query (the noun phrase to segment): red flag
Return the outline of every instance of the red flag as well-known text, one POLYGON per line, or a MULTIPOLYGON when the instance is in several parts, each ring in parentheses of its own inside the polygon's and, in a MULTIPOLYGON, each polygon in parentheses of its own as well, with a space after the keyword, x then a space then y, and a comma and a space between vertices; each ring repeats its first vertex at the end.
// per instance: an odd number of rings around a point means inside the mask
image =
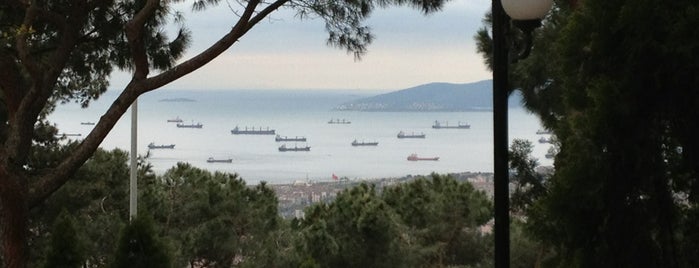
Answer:
POLYGON ((336 176, 333 172, 332 177, 334 180, 338 180, 338 176, 336 176))

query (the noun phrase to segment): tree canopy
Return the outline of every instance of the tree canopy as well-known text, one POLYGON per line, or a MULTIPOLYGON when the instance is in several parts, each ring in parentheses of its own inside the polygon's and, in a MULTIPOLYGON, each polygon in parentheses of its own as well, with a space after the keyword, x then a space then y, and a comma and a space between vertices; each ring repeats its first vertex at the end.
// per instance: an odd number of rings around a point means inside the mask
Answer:
POLYGON ((404 184, 385 187, 380 194, 374 185, 363 184, 341 192, 333 202, 326 204, 317 204, 307 208, 305 218, 299 222, 300 236, 297 246, 300 258, 306 263, 326 267, 430 267, 475 266, 487 264, 491 258, 489 248, 492 244, 488 242, 491 237, 481 232, 480 227, 486 224, 492 217, 492 208, 490 200, 483 192, 477 191, 467 182, 457 182, 453 177, 434 174, 429 178, 420 178, 404 184))
MULTIPOLYGON (((511 88, 521 90, 528 108, 537 114, 548 128, 554 131, 560 146, 555 162, 555 173, 548 184, 547 193, 534 203, 528 217, 529 231, 554 249, 555 255, 549 262, 561 267, 692 267, 697 266, 696 233, 691 226, 696 226, 697 197, 699 193, 699 170, 697 134, 699 123, 696 107, 699 102, 699 62, 698 17, 699 5, 694 1, 675 1, 671 3, 655 0, 586 0, 577 2, 558 1, 536 36, 532 56, 513 65, 511 71, 511 88)), ((482 44, 488 41, 487 32, 481 32, 478 37, 482 44)))

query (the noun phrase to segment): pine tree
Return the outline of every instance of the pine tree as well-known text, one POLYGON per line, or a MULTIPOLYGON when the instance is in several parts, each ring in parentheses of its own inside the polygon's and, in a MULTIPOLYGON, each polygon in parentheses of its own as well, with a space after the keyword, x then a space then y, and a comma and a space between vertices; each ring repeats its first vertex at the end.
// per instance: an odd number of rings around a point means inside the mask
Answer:
POLYGON ((133 221, 122 230, 114 257, 114 260, 110 266, 114 268, 146 268, 150 267, 155 268, 167 268, 172 267, 171 262, 171 258, 167 249, 158 237, 151 219, 146 216, 141 215, 131 220, 133 221))
POLYGON ((46 257, 46 261, 43 267, 50 268, 75 268, 80 267, 83 265, 85 258, 84 248, 85 244, 81 235, 76 229, 75 219, 66 211, 64 209, 57 218, 53 226, 50 237, 50 246, 49 251, 46 257))

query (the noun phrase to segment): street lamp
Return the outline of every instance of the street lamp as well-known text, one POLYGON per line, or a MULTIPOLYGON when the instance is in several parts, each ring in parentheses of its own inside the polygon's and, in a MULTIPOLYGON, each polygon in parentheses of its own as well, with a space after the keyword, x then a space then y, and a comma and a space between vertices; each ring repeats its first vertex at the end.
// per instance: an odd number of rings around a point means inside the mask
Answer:
POLYGON ((508 151, 509 143, 507 130, 508 126, 508 67, 509 63, 528 56, 531 45, 531 31, 540 25, 540 21, 552 6, 552 0, 492 0, 492 7, 493 71, 493 124, 494 146, 494 188, 495 222, 494 226, 495 244, 494 264, 496 268, 509 267, 510 261, 509 212, 509 200, 508 151), (515 58, 510 58, 507 36, 511 20, 514 25, 523 30, 525 34, 523 48, 515 58))
POLYGON ((501 0, 503 8, 509 17, 513 20, 519 21, 530 20, 541 20, 548 12, 551 8, 552 4, 552 0, 501 0))

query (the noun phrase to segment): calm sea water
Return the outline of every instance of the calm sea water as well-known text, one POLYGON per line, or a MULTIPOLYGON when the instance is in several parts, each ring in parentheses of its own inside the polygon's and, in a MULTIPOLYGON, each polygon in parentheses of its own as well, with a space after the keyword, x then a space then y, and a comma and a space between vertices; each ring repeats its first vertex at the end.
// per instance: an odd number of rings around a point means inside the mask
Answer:
MULTIPOLYGON (((488 111, 470 112, 352 112, 331 110, 338 104, 355 99, 375 95, 380 92, 321 90, 242 90, 220 91, 202 90, 180 91, 164 89, 139 97, 138 112, 138 154, 146 155, 148 143, 176 145, 174 150, 151 150, 149 160, 158 174, 180 162, 187 162, 202 169, 237 173, 250 184, 266 181, 272 183, 285 183, 300 179, 331 180, 333 174, 352 179, 365 179, 453 172, 493 172, 492 133, 492 113, 488 111), (275 129, 281 136, 306 136, 307 142, 287 142, 287 146, 311 146, 310 152, 279 152, 278 147, 283 143, 275 142, 273 135, 232 135, 230 131, 236 126, 275 129), (431 129, 434 120, 452 124, 469 122, 471 129, 431 129), (202 129, 178 128, 166 119, 182 118, 185 123, 203 123, 202 129), (421 133, 427 134, 425 139, 397 139, 398 131, 421 133), (407 161, 407 156, 414 153, 426 157, 440 156, 439 161, 407 161), (354 140, 380 142, 378 146, 353 147, 350 142, 354 140), (232 163, 206 163, 208 157, 233 159, 232 163), (349 119, 352 124, 328 124, 329 119, 349 119), (161 100, 183 98, 196 100, 192 102, 174 102, 161 100)), ((74 104, 61 105, 50 118, 60 128, 60 132, 86 135, 94 127, 80 122, 96 122, 116 96, 115 92, 109 92, 85 110, 74 104)), ((511 139, 517 138, 530 139, 535 145, 534 154, 544 166, 553 164, 543 156, 551 145, 538 143, 537 129, 541 128, 539 120, 521 108, 510 108, 509 134, 511 139)), ((131 112, 127 111, 101 146, 106 149, 120 148, 129 151, 130 141, 131 112)))

